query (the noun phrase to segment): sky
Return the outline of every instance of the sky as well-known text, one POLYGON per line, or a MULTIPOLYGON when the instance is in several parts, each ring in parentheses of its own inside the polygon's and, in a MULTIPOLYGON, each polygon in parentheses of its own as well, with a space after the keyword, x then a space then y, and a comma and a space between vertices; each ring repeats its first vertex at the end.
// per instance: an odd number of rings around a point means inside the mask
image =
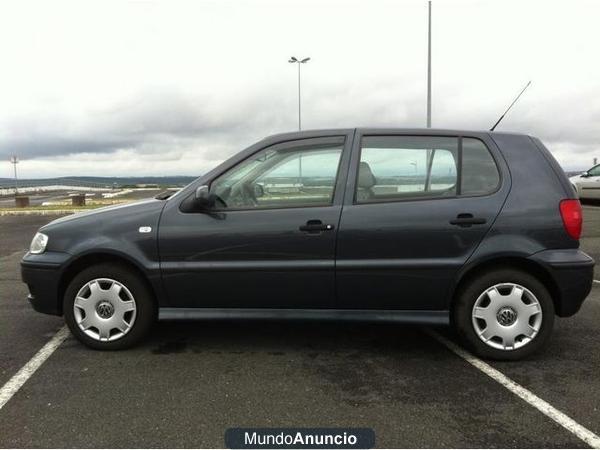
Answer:
MULTIPOLYGON (((287 63, 290 56, 312 58, 302 68, 302 129, 363 126, 424 127, 426 118, 427 0, 313 1, 144 0, 130 1, 54 1, 0 0, 0 177, 13 177, 9 155, 18 154, 20 178, 86 175, 102 176, 199 175, 266 135, 297 130, 297 66, 287 63)), ((528 80, 533 83, 497 129, 539 136, 566 170, 589 168, 600 150, 600 2, 592 0, 539 1, 531 0, 433 0, 433 68, 432 125, 437 128, 489 129, 528 80)))

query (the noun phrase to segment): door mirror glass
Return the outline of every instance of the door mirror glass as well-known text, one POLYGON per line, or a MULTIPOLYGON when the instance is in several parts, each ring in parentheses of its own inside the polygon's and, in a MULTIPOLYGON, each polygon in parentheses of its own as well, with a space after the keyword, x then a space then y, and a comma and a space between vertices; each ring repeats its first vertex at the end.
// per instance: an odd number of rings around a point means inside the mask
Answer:
POLYGON ((210 208, 214 202, 211 199, 209 188, 207 185, 202 185, 197 188, 195 192, 195 204, 198 208, 205 209, 210 208))
POLYGON ((264 196, 265 194, 264 187, 260 184, 257 183, 253 185, 254 193, 255 198, 260 198, 264 196))

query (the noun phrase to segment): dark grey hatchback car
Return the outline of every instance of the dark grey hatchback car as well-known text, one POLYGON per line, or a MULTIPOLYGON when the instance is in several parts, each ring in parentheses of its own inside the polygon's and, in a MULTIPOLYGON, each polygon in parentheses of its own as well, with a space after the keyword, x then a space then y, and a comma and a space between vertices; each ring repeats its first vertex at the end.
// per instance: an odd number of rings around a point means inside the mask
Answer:
POLYGON ((566 317, 576 313, 592 287, 594 260, 578 249, 582 223, 582 209, 566 176, 543 144, 534 137, 507 133, 407 129, 335 129, 282 134, 267 138, 229 159, 176 194, 122 206, 111 207, 58 219, 41 228, 22 261, 22 278, 29 288, 29 299, 36 311, 64 316, 73 334, 86 345, 98 349, 118 349, 130 346, 148 332, 156 318, 282 318, 390 321, 399 323, 452 324, 469 347, 484 358, 519 359, 540 348, 550 337, 555 315, 566 317))

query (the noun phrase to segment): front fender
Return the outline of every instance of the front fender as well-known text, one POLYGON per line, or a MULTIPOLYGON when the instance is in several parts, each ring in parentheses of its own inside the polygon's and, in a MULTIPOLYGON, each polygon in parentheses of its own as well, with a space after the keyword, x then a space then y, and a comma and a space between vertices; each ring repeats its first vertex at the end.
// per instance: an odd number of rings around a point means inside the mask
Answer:
POLYGON ((61 304, 61 292, 70 277, 87 265, 102 261, 123 261, 139 271, 150 284, 157 298, 162 297, 157 237, 159 221, 165 201, 150 200, 142 202, 64 217, 48 224, 41 229, 49 237, 46 251, 39 255, 28 254, 23 258, 22 267, 23 279, 36 294, 34 308, 53 314, 60 314, 61 304))
POLYGON ((42 231, 49 236, 47 251, 63 252, 72 255, 77 258, 92 253, 99 253, 103 252, 124 257, 145 270, 153 270, 157 268, 159 260, 157 238, 160 217, 165 201, 151 200, 95 212, 66 217, 50 223, 44 227, 42 231))

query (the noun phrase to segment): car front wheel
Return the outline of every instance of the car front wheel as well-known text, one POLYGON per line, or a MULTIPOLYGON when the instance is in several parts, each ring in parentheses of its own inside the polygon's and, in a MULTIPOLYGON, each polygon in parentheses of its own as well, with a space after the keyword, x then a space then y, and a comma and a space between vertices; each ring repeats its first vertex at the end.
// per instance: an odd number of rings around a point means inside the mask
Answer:
POLYGON ((472 280, 459 292, 453 311, 453 322, 459 334, 468 346, 478 355, 487 358, 502 360, 516 360, 530 355, 540 349, 547 341, 552 331, 554 319, 554 306, 548 290, 534 277, 522 271, 510 269, 503 269, 488 272, 472 280))
POLYGON ((89 347, 102 350, 114 350, 127 348, 138 342, 149 330, 156 316, 152 294, 142 279, 127 267, 113 264, 98 264, 84 270, 74 277, 65 292, 63 308, 66 323, 75 337, 89 347))

